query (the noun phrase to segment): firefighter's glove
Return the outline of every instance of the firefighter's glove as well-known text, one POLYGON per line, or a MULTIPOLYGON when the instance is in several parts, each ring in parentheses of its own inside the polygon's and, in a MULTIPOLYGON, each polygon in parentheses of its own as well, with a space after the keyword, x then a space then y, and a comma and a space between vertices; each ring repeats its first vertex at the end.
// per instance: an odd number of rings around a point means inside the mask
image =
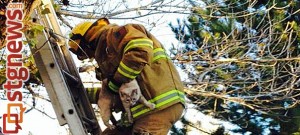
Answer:
POLYGON ((121 88, 122 83, 117 82, 117 81, 112 78, 108 78, 108 81, 107 86, 108 90, 114 94, 119 94, 119 91, 118 93, 120 86, 121 88))

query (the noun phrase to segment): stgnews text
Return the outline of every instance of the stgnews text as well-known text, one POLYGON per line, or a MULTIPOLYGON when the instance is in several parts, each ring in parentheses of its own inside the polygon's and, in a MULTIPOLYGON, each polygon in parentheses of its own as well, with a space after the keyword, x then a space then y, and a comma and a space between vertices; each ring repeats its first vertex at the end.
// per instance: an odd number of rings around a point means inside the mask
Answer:
POLYGON ((3 85, 3 89, 5 90, 7 100, 9 101, 7 105, 7 111, 3 114, 2 118, 3 122, 2 133, 7 134, 16 134, 22 129, 21 124, 23 121, 23 116, 26 109, 23 105, 22 98, 23 98, 21 90, 23 86, 24 81, 28 80, 30 74, 28 68, 24 67, 22 62, 23 58, 22 52, 23 48, 23 41, 22 43, 23 32, 21 31, 23 27, 23 21, 22 21, 24 17, 23 12, 24 5, 21 3, 9 3, 6 7, 6 14, 5 12, 6 18, 6 51, 5 49, 6 55, 6 81, 3 85))

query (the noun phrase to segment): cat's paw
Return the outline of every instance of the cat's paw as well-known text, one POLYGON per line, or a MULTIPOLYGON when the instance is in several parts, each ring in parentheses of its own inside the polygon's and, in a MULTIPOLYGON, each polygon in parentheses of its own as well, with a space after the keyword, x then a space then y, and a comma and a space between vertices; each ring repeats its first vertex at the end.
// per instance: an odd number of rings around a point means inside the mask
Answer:
POLYGON ((155 104, 154 103, 150 103, 149 106, 150 111, 151 110, 155 109, 155 104))

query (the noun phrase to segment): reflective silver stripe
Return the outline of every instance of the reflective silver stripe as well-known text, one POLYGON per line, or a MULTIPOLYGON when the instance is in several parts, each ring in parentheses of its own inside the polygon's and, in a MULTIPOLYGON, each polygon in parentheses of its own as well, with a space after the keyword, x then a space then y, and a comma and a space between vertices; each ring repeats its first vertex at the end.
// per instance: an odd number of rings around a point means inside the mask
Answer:
MULTIPOLYGON (((156 97, 148 101, 155 104, 156 106, 156 108, 160 108, 164 106, 169 104, 171 102, 175 100, 180 100, 181 102, 185 102, 184 97, 184 93, 178 90, 171 90, 156 97)), ((131 109, 132 114, 133 118, 135 118, 150 111, 150 109, 142 104, 140 104, 132 108, 131 109)))
POLYGON ((166 53, 164 49, 162 48, 158 48, 154 49, 154 52, 152 62, 156 61, 161 58, 169 58, 166 53))
POLYGON ((153 48, 153 41, 149 39, 145 38, 139 38, 141 39, 137 39, 131 40, 131 41, 127 43, 126 47, 124 49, 124 53, 128 51, 129 49, 139 47, 144 46, 148 47, 153 48))

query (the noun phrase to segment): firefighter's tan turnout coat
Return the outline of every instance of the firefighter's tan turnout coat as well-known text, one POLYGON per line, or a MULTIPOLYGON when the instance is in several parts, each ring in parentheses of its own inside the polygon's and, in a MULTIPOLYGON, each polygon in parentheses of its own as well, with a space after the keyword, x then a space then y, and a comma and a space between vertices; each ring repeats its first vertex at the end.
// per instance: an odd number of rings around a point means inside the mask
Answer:
POLYGON ((141 25, 135 24, 128 24, 123 26, 119 26, 112 24, 99 27, 98 26, 94 26, 86 33, 84 37, 87 42, 95 48, 95 59, 98 63, 102 78, 110 78, 114 80, 108 83, 109 88, 114 91, 117 92, 120 85, 114 84, 114 82, 122 83, 126 83, 136 78, 145 98, 151 102, 156 104, 156 109, 151 110, 141 104, 131 107, 132 115, 135 120, 142 116, 161 110, 180 102, 184 103, 183 85, 176 69, 172 62, 167 55, 161 43, 141 25))

